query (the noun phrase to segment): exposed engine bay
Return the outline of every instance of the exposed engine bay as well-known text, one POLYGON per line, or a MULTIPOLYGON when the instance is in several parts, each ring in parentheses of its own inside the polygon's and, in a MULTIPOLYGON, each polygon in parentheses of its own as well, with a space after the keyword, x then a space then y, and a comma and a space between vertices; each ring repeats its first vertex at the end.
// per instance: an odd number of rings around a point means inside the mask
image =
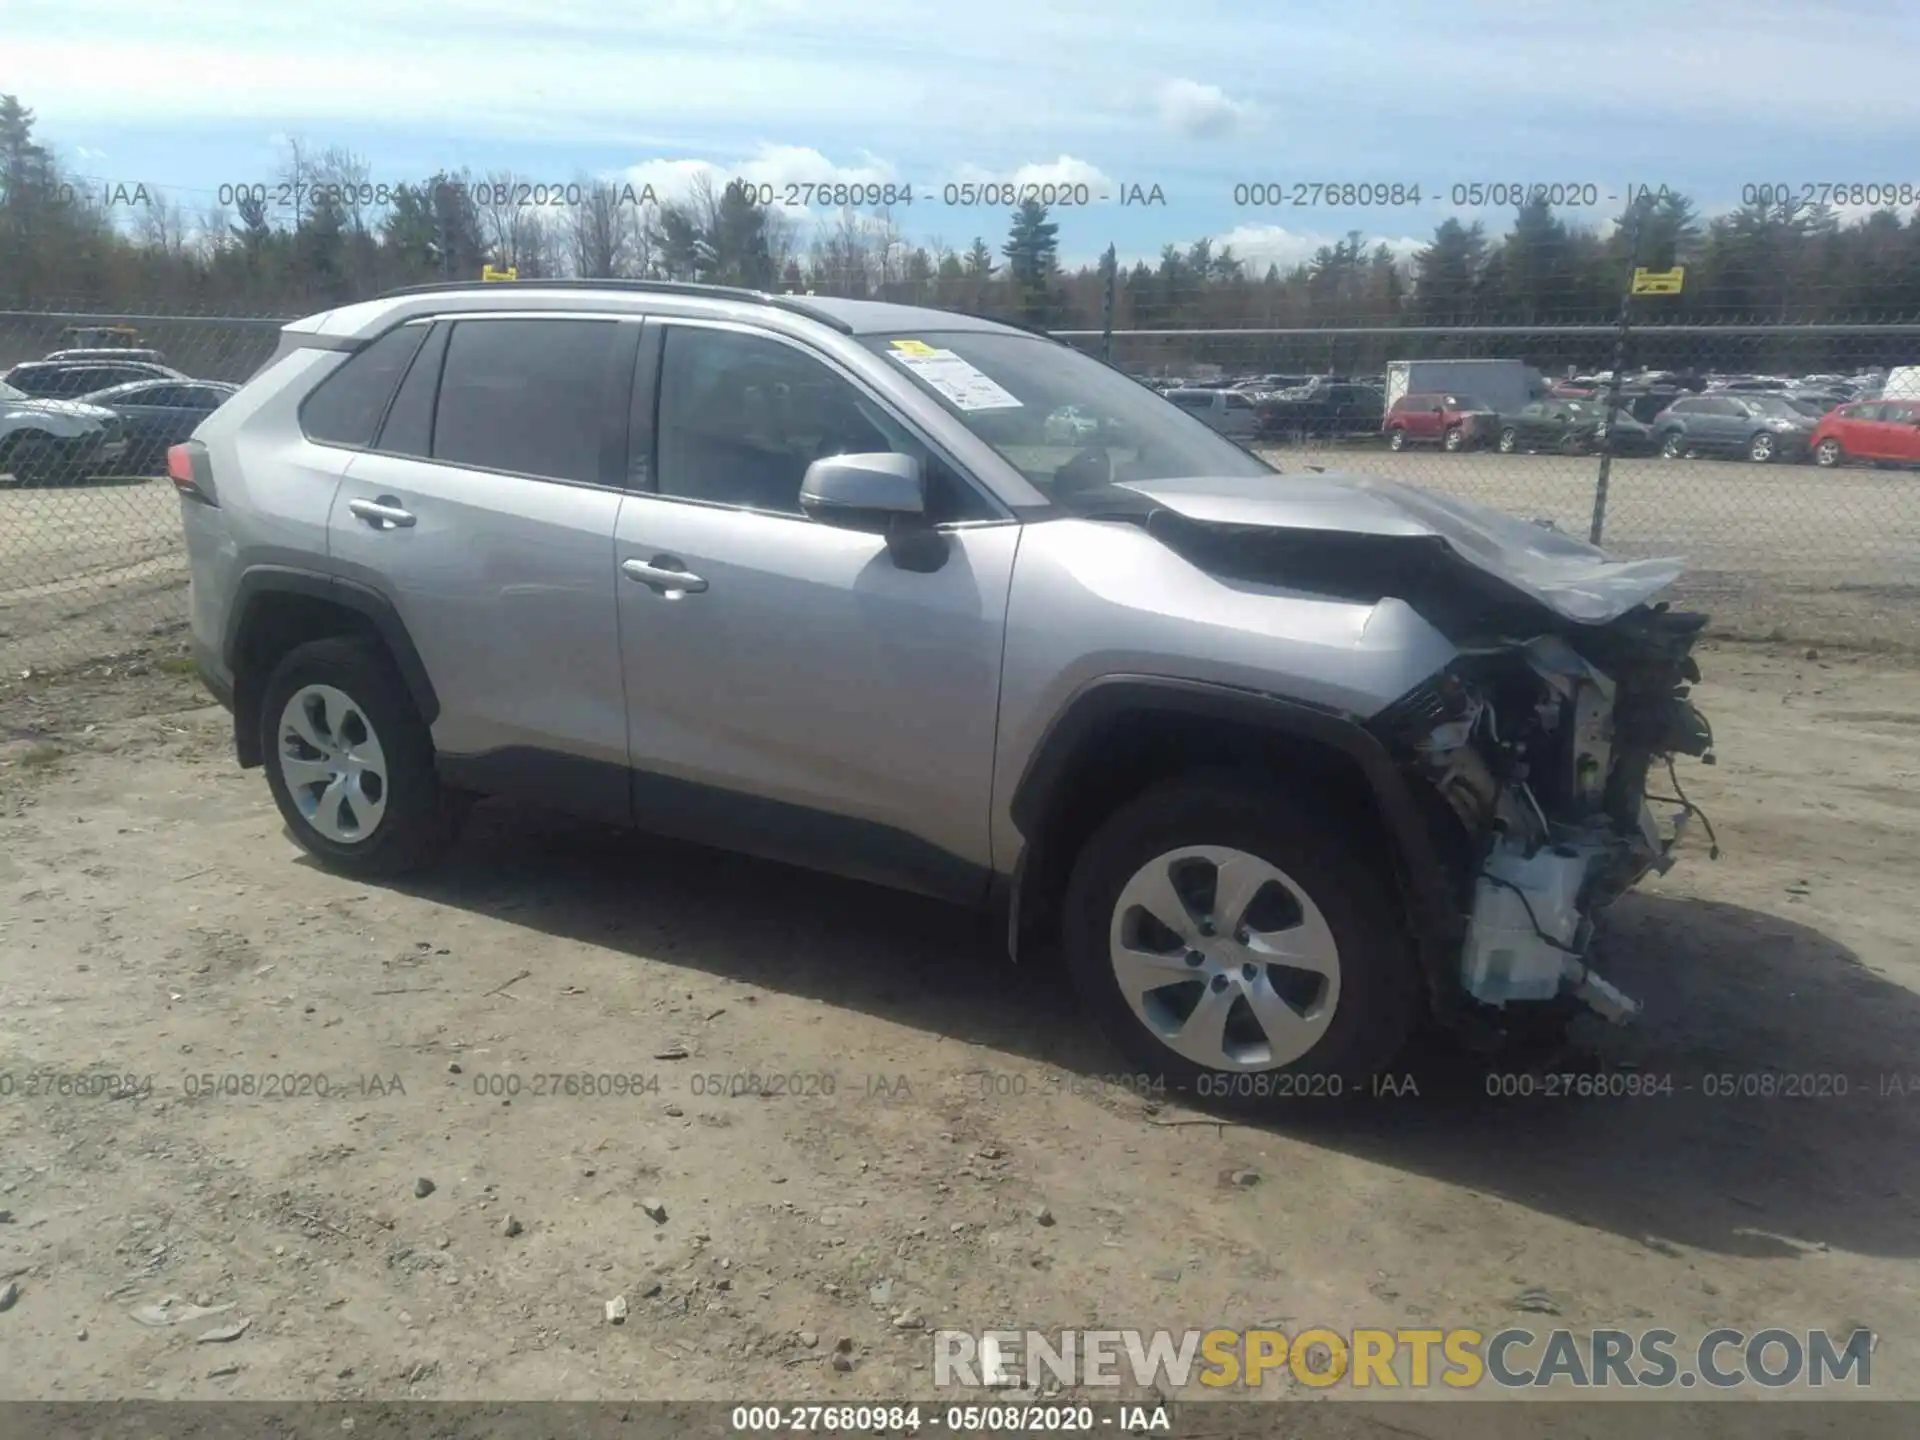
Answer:
POLYGON ((1496 1008, 1571 995, 1613 1022, 1629 1020, 1640 1008, 1587 962, 1596 916, 1651 870, 1665 871, 1688 820, 1697 812, 1680 792, 1672 761, 1679 754, 1712 760, 1712 730, 1690 700, 1690 685, 1700 677, 1689 650, 1706 617, 1646 607, 1583 636, 1548 632, 1527 639, 1466 648, 1454 665, 1381 717, 1380 728, 1431 785, 1461 829, 1457 841, 1468 848, 1469 920, 1458 966, 1461 986, 1471 1000, 1496 1008), (1670 816, 1657 816, 1647 784, 1656 764, 1668 772, 1674 791, 1670 816))

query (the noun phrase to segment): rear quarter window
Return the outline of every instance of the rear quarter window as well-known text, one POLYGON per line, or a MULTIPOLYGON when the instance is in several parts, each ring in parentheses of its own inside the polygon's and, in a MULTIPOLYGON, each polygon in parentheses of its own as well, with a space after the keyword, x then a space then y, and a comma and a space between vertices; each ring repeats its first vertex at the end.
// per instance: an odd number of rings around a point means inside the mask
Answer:
POLYGON ((319 443, 364 448, 371 445, 396 387, 429 329, 425 324, 408 324, 388 332, 355 354, 321 381, 300 408, 300 423, 306 438, 319 443))

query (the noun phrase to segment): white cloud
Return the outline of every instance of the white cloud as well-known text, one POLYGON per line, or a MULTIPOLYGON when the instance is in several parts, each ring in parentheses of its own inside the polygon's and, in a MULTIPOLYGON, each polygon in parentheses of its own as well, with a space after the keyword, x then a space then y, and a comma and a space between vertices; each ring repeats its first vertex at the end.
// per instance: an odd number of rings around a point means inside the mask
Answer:
POLYGON ((856 163, 839 163, 811 147, 763 143, 751 154, 731 163, 697 159, 649 159, 624 168, 616 178, 637 187, 650 186, 660 201, 683 200, 702 177, 717 191, 737 179, 755 188, 755 198, 778 209, 809 213, 822 205, 813 186, 836 185, 883 186, 900 183, 895 166, 879 157, 862 154, 856 163))
POLYGON ((1012 185, 1024 190, 1028 187, 1086 187, 1090 203, 1117 196, 1117 183, 1091 162, 1063 154, 1051 161, 1026 163, 1011 169, 996 169, 970 163, 960 165, 953 173, 953 183, 1012 185))
POLYGON ((1249 107, 1228 97, 1219 87, 1186 79, 1173 79, 1161 86, 1155 99, 1162 124, 1185 138, 1218 138, 1232 133, 1250 113, 1249 107))
MULTIPOLYGON (((1269 265, 1275 265, 1283 272, 1308 261, 1322 248, 1331 246, 1345 237, 1292 231, 1278 225, 1241 225, 1212 238, 1216 253, 1223 247, 1231 247, 1235 255, 1245 262, 1249 274, 1263 274, 1269 265)), ((1428 242, 1415 238, 1369 236, 1364 242, 1367 253, 1383 242, 1395 257, 1404 262, 1428 242)))

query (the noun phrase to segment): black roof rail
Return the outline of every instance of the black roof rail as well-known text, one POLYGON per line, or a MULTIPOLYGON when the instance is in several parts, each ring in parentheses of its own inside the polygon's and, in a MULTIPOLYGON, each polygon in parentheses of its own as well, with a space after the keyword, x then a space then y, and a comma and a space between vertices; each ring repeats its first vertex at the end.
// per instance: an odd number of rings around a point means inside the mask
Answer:
POLYGON ((421 294, 524 289, 612 291, 688 295, 761 304, 806 316, 845 334, 855 334, 854 326, 797 296, 783 295, 746 288, 687 282, 611 278, 603 279, 528 279, 501 281, 445 281, 411 285, 384 292, 379 299, 421 294))

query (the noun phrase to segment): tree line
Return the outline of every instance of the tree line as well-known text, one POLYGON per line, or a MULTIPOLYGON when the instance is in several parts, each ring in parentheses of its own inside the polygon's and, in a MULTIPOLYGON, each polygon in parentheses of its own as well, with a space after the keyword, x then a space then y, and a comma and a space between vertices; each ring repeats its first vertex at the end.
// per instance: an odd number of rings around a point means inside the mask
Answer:
MULTIPOLYGON (((157 188, 105 185, 74 174, 35 138, 33 112, 14 96, 0 96, 0 308, 255 314, 301 313, 426 280, 479 278, 483 266, 515 269, 521 277, 659 278, 923 303, 1057 329, 1122 330, 1607 324, 1615 316, 1628 269, 1688 266, 1684 293, 1643 303, 1649 320, 1801 323, 1920 320, 1920 216, 1883 211, 1849 222, 1829 208, 1785 199, 1706 219, 1685 194, 1640 192, 1608 228, 1575 225, 1538 200, 1519 207, 1505 233, 1450 217, 1409 257, 1355 230, 1296 265, 1257 265, 1207 237, 1124 266, 1111 249, 1096 263, 1069 269, 1060 260, 1057 223, 1034 201, 1014 210, 999 244, 978 235, 962 247, 908 236, 900 209, 844 209, 804 233, 788 213, 757 203, 749 189, 702 180, 665 199, 629 182, 587 178, 554 189, 562 204, 527 204, 530 188, 510 174, 442 171, 408 184, 374 185, 368 161, 348 150, 287 143, 276 185, 243 187, 196 212, 157 188)), ((1353 364, 1408 350, 1405 340, 1347 344, 1353 364)), ((1239 342, 1240 358, 1285 363, 1298 346, 1239 342)), ((1606 346, 1595 341, 1580 358, 1600 358, 1606 346)))

